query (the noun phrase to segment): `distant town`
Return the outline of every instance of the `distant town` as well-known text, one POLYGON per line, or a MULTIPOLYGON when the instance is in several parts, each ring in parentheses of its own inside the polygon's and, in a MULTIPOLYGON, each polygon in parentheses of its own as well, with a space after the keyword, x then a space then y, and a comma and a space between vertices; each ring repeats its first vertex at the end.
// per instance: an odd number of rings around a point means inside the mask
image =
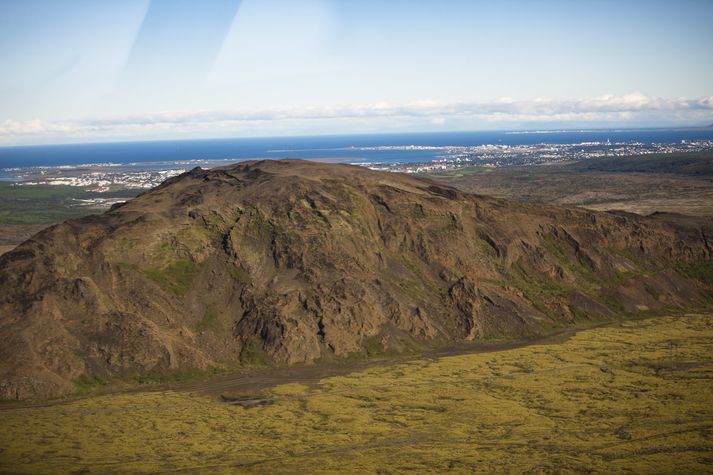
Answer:
POLYGON ((82 187, 87 191, 98 192, 116 191, 118 189, 147 189, 157 186, 168 178, 184 173, 187 169, 145 170, 135 170, 117 167, 110 170, 83 172, 79 171, 77 175, 77 170, 72 168, 65 168, 60 171, 54 169, 51 173, 47 170, 40 170, 39 177, 34 174, 27 175, 34 177, 30 180, 15 182, 19 186, 27 186, 43 184, 82 187))
POLYGON ((386 164, 368 163, 354 163, 375 169, 409 173, 424 173, 450 170, 469 166, 500 167, 543 165, 582 160, 601 157, 621 157, 638 155, 709 151, 713 149, 713 140, 683 140, 678 143, 654 143, 626 142, 614 143, 609 141, 601 142, 584 142, 572 144, 561 144, 543 143, 527 145, 492 145, 432 147, 409 146, 397 147, 369 147, 364 150, 442 150, 439 158, 428 163, 398 163, 386 164))
MULTIPOLYGON (((493 144, 473 146, 445 146, 439 147, 410 145, 396 146, 358 147, 350 150, 373 151, 435 151, 437 159, 426 162, 396 162, 384 163, 344 159, 349 163, 380 170, 411 173, 425 173, 449 170, 471 166, 490 167, 495 168, 504 167, 553 164, 609 156, 624 156, 708 151, 713 149, 713 140, 683 140, 677 143, 606 142, 586 142, 567 144, 542 143, 529 145, 511 145, 493 144)), ((11 183, 15 186, 50 185, 79 187, 87 191, 100 193, 125 189, 147 189, 157 186, 168 178, 182 173, 195 166, 209 167, 205 160, 183 161, 163 162, 160 167, 142 168, 133 163, 129 166, 111 163, 87 164, 72 166, 11 168, 0 169, 0 180, 11 183)))

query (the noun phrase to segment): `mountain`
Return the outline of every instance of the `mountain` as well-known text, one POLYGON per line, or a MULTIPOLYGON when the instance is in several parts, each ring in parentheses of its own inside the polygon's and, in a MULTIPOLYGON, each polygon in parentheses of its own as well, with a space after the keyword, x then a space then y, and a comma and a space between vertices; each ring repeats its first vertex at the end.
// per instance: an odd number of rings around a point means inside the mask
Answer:
POLYGON ((65 222, 42 231, 0 259, 0 398, 55 397, 75 391, 75 381, 160 373, 188 368, 207 369, 245 362, 306 363, 375 351, 401 351, 416 347, 496 337, 530 335, 574 322, 638 314, 652 309, 710 307, 713 287, 711 280, 711 220, 665 215, 647 217, 520 203, 470 194, 414 176, 374 171, 360 167, 293 160, 246 162, 212 170, 193 169, 103 214, 65 222))

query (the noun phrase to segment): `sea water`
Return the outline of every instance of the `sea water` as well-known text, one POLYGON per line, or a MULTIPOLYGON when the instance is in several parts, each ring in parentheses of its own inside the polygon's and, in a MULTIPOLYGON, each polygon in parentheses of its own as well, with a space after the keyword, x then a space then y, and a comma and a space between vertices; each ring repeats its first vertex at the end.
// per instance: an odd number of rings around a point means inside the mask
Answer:
POLYGON ((5 169, 17 167, 51 167, 87 164, 115 164, 123 167, 164 168, 169 164, 179 165, 204 161, 209 164, 254 159, 302 158, 352 163, 366 162, 380 164, 429 162, 441 156, 443 147, 451 146, 504 145, 529 145, 542 143, 561 144, 572 144, 592 142, 632 143, 678 143, 682 141, 713 140, 713 129, 651 129, 643 130, 516 131, 386 134, 258 138, 155 141, 0 147, 0 168, 5 169))

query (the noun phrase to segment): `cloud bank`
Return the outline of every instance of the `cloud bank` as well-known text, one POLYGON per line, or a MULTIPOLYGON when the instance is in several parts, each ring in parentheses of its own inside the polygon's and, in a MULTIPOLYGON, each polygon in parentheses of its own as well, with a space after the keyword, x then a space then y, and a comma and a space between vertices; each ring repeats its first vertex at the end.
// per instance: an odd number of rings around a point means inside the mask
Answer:
POLYGON ((531 100, 516 100, 504 98, 488 102, 464 102, 446 103, 434 101, 419 101, 403 104, 380 103, 342 106, 302 107, 278 107, 248 110, 222 110, 179 112, 169 112, 88 118, 78 120, 56 121, 31 120, 19 121, 10 119, 0 122, 0 141, 37 138, 115 138, 137 136, 153 136, 169 138, 181 134, 222 133, 236 135, 263 130, 269 133, 288 133, 296 131, 320 131, 344 133, 351 130, 364 131, 380 131, 386 123, 393 125, 392 129, 431 126, 442 128, 451 125, 461 128, 503 128, 523 126, 546 126, 550 124, 568 124, 574 127, 598 125, 624 127, 651 124, 685 125, 713 123, 713 96, 690 99, 664 99, 635 93, 621 96, 610 95, 568 100, 535 99, 531 100))

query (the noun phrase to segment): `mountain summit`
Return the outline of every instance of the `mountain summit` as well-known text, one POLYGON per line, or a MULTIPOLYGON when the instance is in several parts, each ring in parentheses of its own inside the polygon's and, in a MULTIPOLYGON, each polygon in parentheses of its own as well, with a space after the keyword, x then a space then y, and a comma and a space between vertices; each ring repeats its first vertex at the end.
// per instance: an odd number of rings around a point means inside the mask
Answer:
POLYGON ((449 342, 540 333, 562 324, 672 307, 710 306, 711 221, 664 215, 645 217, 513 202, 465 193, 412 176, 375 171, 355 166, 325 164, 296 160, 247 162, 211 170, 193 169, 101 215, 69 221, 46 229, 0 259, 0 398, 50 397, 70 393, 80 378, 108 378, 191 368, 204 369, 257 360, 284 364, 307 363, 372 351, 401 351, 421 345, 443 345, 449 342))

